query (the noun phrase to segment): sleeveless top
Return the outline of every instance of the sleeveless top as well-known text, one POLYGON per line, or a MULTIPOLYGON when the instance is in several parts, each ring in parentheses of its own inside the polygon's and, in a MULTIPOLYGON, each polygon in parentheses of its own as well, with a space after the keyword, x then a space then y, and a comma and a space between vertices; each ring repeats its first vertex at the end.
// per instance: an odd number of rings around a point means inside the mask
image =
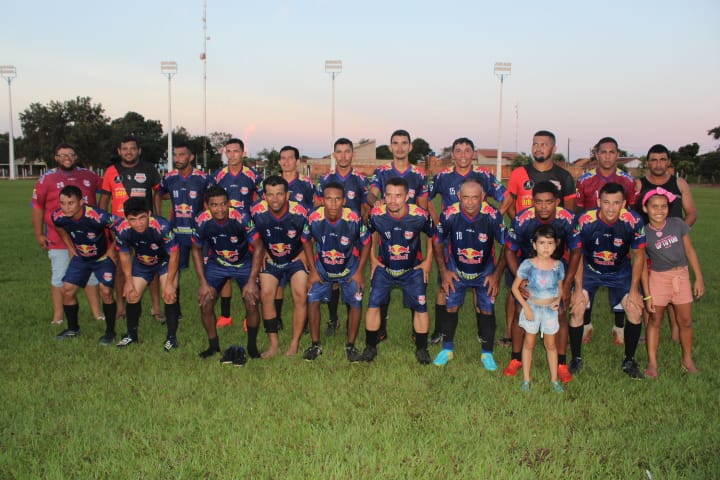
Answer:
POLYGON ((639 193, 635 207, 636 212, 642 216, 643 220, 647 225, 648 221, 648 217, 642 208, 642 199, 647 192, 656 188, 661 187, 676 195, 677 197, 674 201, 670 203, 669 208, 668 217, 675 217, 684 218, 682 203, 682 195, 675 176, 671 175, 669 179, 666 183, 659 185, 653 184, 645 177, 640 178, 641 184, 641 189, 639 193))

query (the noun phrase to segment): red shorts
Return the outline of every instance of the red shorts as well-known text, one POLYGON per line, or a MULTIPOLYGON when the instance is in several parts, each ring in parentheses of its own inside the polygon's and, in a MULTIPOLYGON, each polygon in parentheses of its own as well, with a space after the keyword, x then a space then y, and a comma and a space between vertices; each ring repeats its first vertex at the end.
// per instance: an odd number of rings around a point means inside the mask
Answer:
POLYGON ((693 301, 689 270, 687 266, 683 267, 661 272, 651 270, 649 276, 649 283, 650 293, 653 305, 664 307, 670 303, 677 305, 692 303, 693 301))

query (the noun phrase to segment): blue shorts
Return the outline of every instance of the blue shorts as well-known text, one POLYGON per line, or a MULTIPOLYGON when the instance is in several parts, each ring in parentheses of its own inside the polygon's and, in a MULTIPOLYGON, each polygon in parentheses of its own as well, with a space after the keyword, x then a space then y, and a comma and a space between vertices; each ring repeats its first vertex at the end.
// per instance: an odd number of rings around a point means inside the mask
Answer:
POLYGON ((392 275, 383 267, 379 267, 375 269, 371 282, 371 288, 368 308, 377 308, 390 302, 390 291, 395 286, 400 286, 403 291, 404 306, 418 312, 422 313, 427 312, 427 302, 426 295, 427 285, 424 281, 423 269, 412 269, 399 275, 392 275))
POLYGON ((586 264, 583 274, 583 290, 587 291, 589 300, 589 305, 592 306, 595 294, 598 288, 603 286, 608 288, 609 298, 610 304, 613 311, 618 313, 624 311, 621 302, 625 295, 629 293, 632 279, 632 271, 629 269, 612 274, 600 274, 589 269, 586 264))
POLYGON ((220 265, 214 261, 208 261, 205 267, 205 276, 208 284, 218 292, 220 291, 228 280, 235 280, 241 289, 244 288, 248 281, 252 266, 249 262, 237 267, 231 267, 220 265))
POLYGON ((114 283, 116 268, 114 262, 107 257, 94 261, 83 260, 81 257, 75 256, 70 261, 70 263, 63 278, 63 282, 72 284, 82 288, 86 286, 90 277, 94 275, 105 286, 112 288, 114 283))
POLYGON ((322 281, 312 285, 308 293, 308 302, 319 302, 328 303, 331 299, 333 284, 337 283, 340 287, 342 302, 348 304, 351 308, 362 308, 363 292, 363 287, 358 285, 352 278, 354 271, 342 278, 326 279, 321 277, 322 281))
MULTIPOLYGON (((63 283, 63 279, 70 262, 70 256, 68 250, 64 249, 53 249, 48 251, 48 256, 51 262, 51 285, 57 288, 61 288, 63 283)), ((94 274, 91 275, 86 285, 93 286, 98 286, 98 281, 94 274)))
POLYGON ((308 273, 302 261, 298 260, 279 265, 267 260, 265 267, 261 273, 271 275, 277 279, 281 287, 287 285, 294 274, 301 271, 306 273, 308 273))
POLYGON ((465 278, 458 272, 451 268, 451 271, 455 271, 461 279, 454 282, 455 291, 446 296, 446 307, 449 308, 459 307, 463 305, 466 291, 469 288, 475 288, 476 301, 476 305, 481 311, 490 312, 494 312, 494 298, 489 296, 487 292, 487 288, 483 285, 487 274, 481 274, 474 278, 465 278))
POLYGON ((151 282, 155 275, 161 276, 167 273, 169 264, 168 262, 164 262, 159 264, 150 266, 141 263, 134 259, 132 265, 132 276, 142 278, 149 284, 151 282))
POLYGON ((526 318, 524 309, 521 310, 519 320, 519 326, 525 330, 528 334, 537 334, 540 330, 544 334, 554 334, 559 331, 558 310, 551 309, 551 305, 538 305, 531 302, 528 302, 532 308, 534 315, 534 320, 530 321, 526 318))

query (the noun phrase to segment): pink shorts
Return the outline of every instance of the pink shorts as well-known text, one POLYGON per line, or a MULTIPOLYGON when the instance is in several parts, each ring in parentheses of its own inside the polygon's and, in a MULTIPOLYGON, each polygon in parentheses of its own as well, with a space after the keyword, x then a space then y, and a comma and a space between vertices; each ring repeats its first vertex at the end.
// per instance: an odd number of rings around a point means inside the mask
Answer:
POLYGON ((657 306, 665 307, 670 303, 677 305, 692 303, 693 301, 689 270, 687 266, 663 272, 650 271, 649 280, 650 295, 652 296, 652 303, 657 306))

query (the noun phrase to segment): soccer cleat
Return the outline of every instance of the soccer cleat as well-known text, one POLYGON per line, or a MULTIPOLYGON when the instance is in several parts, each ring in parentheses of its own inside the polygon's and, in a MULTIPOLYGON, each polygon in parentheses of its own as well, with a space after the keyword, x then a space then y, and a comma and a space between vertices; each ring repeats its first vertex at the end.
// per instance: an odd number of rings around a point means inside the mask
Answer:
POLYGON ((205 359, 210 357, 214 355, 220 351, 220 350, 213 347, 209 347, 209 348, 203 351, 198 354, 200 358, 205 359))
POLYGON ((368 362, 372 362, 375 358, 377 355, 377 348, 372 346, 366 346, 362 354, 362 357, 363 361, 368 362))
POLYGON ((177 349, 179 346, 178 342, 175 336, 168 336, 164 344, 164 348, 165 352, 169 352, 174 349, 177 349))
POLYGON ((593 326, 591 323, 583 326, 583 341, 582 339, 583 344, 589 344, 592 338, 593 326))
POLYGON ((569 383, 572 379, 573 377, 567 365, 563 364, 559 364, 558 367, 557 372, 559 380, 563 383, 569 383))
POLYGON ((318 345, 313 345, 306 350, 305 351, 303 355, 303 358, 308 361, 312 361, 316 359, 323 353, 321 347, 318 345))
POLYGON ((245 351, 243 347, 238 347, 232 360, 232 365, 235 366, 240 367, 244 366, 247 362, 247 357, 245 351))
POLYGON ((454 351, 449 349, 442 349, 437 355, 433 361, 433 364, 437 366, 444 366, 450 361, 454 359, 454 351))
POLYGON ((232 325, 233 321, 231 317, 220 316, 217 320, 216 325, 216 327, 221 328, 232 325))
POLYGON ((522 362, 517 360, 518 359, 511 359, 511 360, 507 366, 503 371, 504 376, 511 376, 509 377, 515 376, 522 367, 522 362))
POLYGON ((481 361, 484 368, 488 371, 496 371, 498 367, 495 361, 491 352, 486 352, 481 354, 481 361))
POLYGON ((571 360, 569 367, 569 372, 573 375, 574 375, 578 374, 583 367, 583 359, 580 357, 576 357, 571 360))
POLYGON ((339 321, 335 320, 337 321, 329 321, 328 324, 325 334, 325 336, 329 337, 334 335, 338 329, 339 325, 339 321))
POLYGON ((552 386, 554 391, 560 393, 564 392, 565 390, 560 380, 551 382, 551 383, 552 386))
POLYGON ((233 345, 226 349, 223 355, 220 360, 220 363, 225 364, 232 364, 234 360, 234 359, 237 355, 238 350, 238 346, 233 345))
POLYGON ((612 330, 613 336, 613 341, 614 345, 618 345, 619 346, 624 345, 624 329, 621 327, 614 326, 612 330))
POLYGON ((415 356, 418 363, 422 365, 426 365, 430 364, 432 360, 429 353, 427 349, 423 348, 416 349, 415 354, 415 356))
POLYGON ((379 331, 378 329, 377 335, 378 341, 381 342, 387 340, 387 331, 384 329, 380 329, 379 331))
POLYGON ((348 361, 352 363, 356 363, 362 361, 363 359, 363 355, 359 352, 355 346, 346 346, 345 349, 346 354, 348 361))
POLYGON ((627 359, 622 362, 622 371, 626 373, 630 378, 637 379, 644 379, 644 374, 640 370, 637 363, 634 359, 627 359))
POLYGON ((444 334, 440 332, 435 332, 430 338, 430 344, 434 345, 441 344, 443 341, 445 336, 444 334))
POLYGON ((531 387, 531 385, 529 381, 523 381, 520 386, 520 390, 523 391, 530 391, 531 387))
POLYGON ((76 337, 80 335, 80 330, 65 329, 59 334, 55 337, 55 339, 60 340, 62 340, 76 337))
POLYGON ((107 346, 111 345, 115 342, 116 338, 116 337, 115 333, 105 333, 99 340, 100 345, 107 346))
POLYGON ((138 339, 134 337, 127 333, 126 333, 116 345, 116 347, 120 348, 124 348, 134 343, 138 343, 138 339))

